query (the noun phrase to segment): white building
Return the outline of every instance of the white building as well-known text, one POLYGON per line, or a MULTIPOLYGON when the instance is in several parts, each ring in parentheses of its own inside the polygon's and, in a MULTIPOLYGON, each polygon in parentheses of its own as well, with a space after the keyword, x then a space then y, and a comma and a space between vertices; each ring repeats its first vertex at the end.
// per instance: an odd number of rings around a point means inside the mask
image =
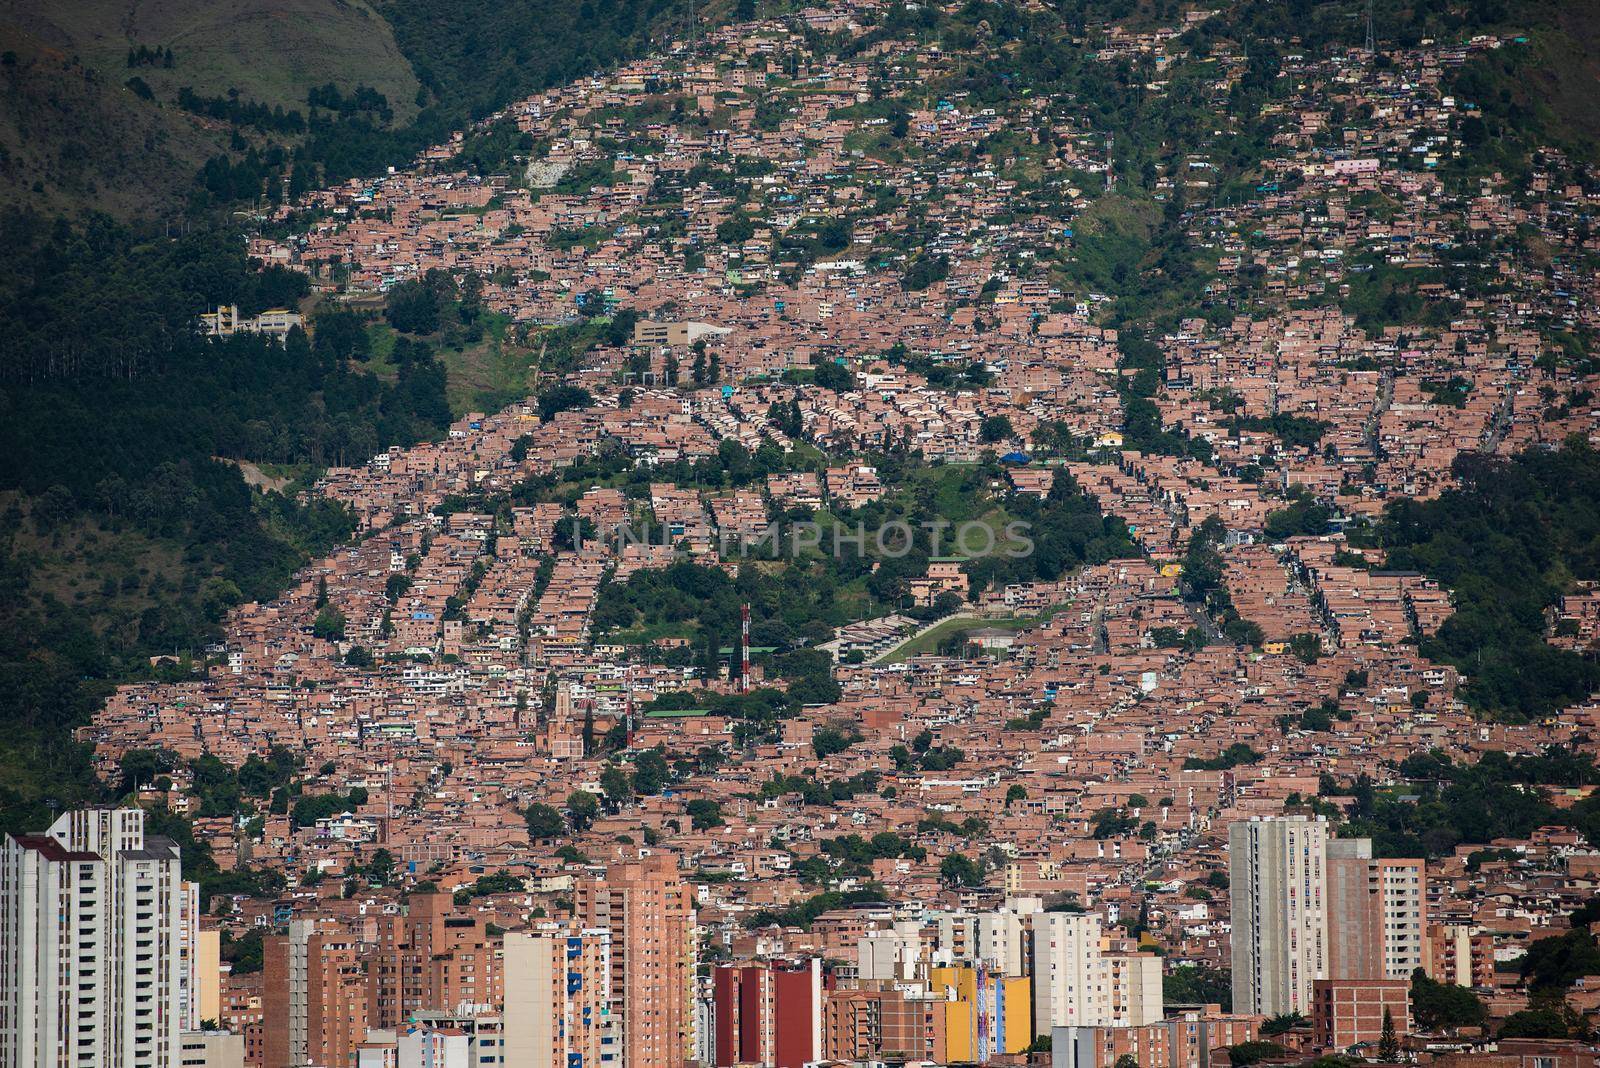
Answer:
POLYGON ((1273 1015, 1297 1012, 1311 1016, 1313 981, 1328 975, 1327 864, 1329 827, 1324 817, 1293 816, 1235 822, 1229 828, 1233 1008, 1235 1012, 1273 1015))
POLYGON ((532 931, 506 933, 503 954, 504 1010, 502 1047, 504 1063, 532 1068, 562 1068, 575 1062, 587 1066, 619 1063, 620 1029, 610 1009, 610 978, 613 948, 609 929, 543 923, 532 931))
POLYGON ((191 1005, 183 947, 195 945, 195 933, 181 928, 196 921, 193 899, 181 878, 178 847, 166 838, 145 835, 142 810, 100 808, 63 814, 45 834, 7 835, 0 859, 0 1064, 8 1068, 178 1068, 181 1032, 191 1005))
POLYGON ((183 1068, 243 1068, 245 1055, 244 1036, 222 1031, 196 1031, 184 1031, 180 1038, 180 1063, 183 1068))
POLYGON ((1115 954, 1108 952, 1109 939, 1101 930, 1100 918, 1096 914, 1051 912, 1033 915, 1033 978, 1036 1035, 1050 1035, 1055 1027, 1137 1027, 1162 1020, 1161 959, 1153 954, 1115 954))
POLYGON ((1001 910, 982 912, 933 912, 927 918, 937 931, 933 965, 956 965, 975 961, 983 963, 991 973, 1012 977, 1030 975, 1030 920, 1042 916, 1042 905, 1039 898, 1010 898, 1001 910))

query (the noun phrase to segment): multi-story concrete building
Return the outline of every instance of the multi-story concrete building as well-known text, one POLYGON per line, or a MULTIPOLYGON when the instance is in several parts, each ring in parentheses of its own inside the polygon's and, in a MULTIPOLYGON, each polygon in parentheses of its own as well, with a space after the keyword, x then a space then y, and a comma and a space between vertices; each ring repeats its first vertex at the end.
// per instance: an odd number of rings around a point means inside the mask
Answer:
POLYGON ((352 1064, 358 1047, 365 1041, 370 1020, 367 981, 359 944, 334 921, 296 920, 290 923, 287 935, 270 935, 263 941, 263 1068, 293 1068, 352 1064))
POLYGON ((608 929, 579 929, 569 925, 543 924, 530 931, 507 933, 504 937, 504 1062, 534 1068, 595 1068, 622 1063, 616 1051, 619 1041, 610 1012, 611 935, 608 929))
POLYGON ((1442 924, 1429 927, 1425 941, 1428 974, 1434 981, 1470 987, 1486 987, 1493 984, 1495 963, 1494 956, 1494 936, 1490 933, 1467 924, 1442 924))
POLYGON ((1039 898, 1011 898, 1002 909, 979 912, 936 912, 929 915, 928 921, 935 929, 933 963, 947 965, 981 961, 991 972, 1013 977, 1029 975, 1032 970, 1032 946, 1030 920, 1043 913, 1039 898))
POLYGON ((181 879, 178 846, 167 838, 145 835, 142 810, 99 808, 64 813, 44 834, 7 835, 0 861, 0 1063, 10 1068, 173 1068, 179 1063, 182 1007, 190 1002, 181 947, 195 944, 195 932, 181 929, 194 920, 193 896, 181 879))
POLYGON ((1376 1044, 1382 1040, 1386 1019, 1397 1037, 1410 1031, 1410 985, 1408 981, 1392 979, 1321 979, 1314 982, 1312 1022, 1315 1043, 1322 1048, 1342 1050, 1362 1044, 1376 1044))
POLYGON ((1424 951, 1424 912, 1425 862, 1419 859, 1373 859, 1369 839, 1337 839, 1328 841, 1328 977, 1340 979, 1379 979, 1408 980, 1416 968, 1426 966, 1424 951))
POLYGON ((1229 828, 1233 1008, 1238 1012, 1271 1015, 1297 1012, 1309 1015, 1313 980, 1328 975, 1327 864, 1328 825, 1323 817, 1293 816, 1235 822, 1229 828))
POLYGON ((244 1036, 223 1031, 207 1031, 196 1030, 184 1032, 181 1036, 179 1064, 184 1068, 244 1068, 246 1052, 244 1036))
POLYGON ((863 981, 859 987, 827 991, 823 1015, 824 1060, 874 1061, 890 1052, 907 1060, 927 1061, 940 1059, 945 1051, 945 1005, 931 993, 884 981, 863 981))
POLYGON ((631 1068, 679 1068, 694 1055, 693 985, 695 950, 693 939, 695 918, 692 888, 680 878, 674 857, 657 855, 612 866, 605 876, 581 881, 574 891, 576 915, 583 927, 609 931, 611 939, 610 1013, 621 1018, 623 1039, 619 1062, 631 1068))
POLYGON ((1125 1057, 1130 1057, 1144 1068, 1205 1068, 1226 1058, 1212 1057, 1213 1050, 1257 1039, 1259 1032, 1257 1018, 1190 1010, 1138 1027, 1059 1027, 1053 1032, 1051 1068, 1112 1068, 1125 1057))
POLYGON ((1159 1020, 1163 1013, 1160 959, 1149 954, 1112 954, 1097 915, 1085 913, 1043 913, 1033 916, 1033 963, 1034 1027, 1037 1035, 1049 1035, 1056 1026, 1139 1026, 1159 1020))
POLYGON ((1415 968, 1424 966, 1425 865, 1422 860, 1373 858, 1370 839, 1330 839, 1328 825, 1322 817, 1291 816, 1236 822, 1229 829, 1234 1007, 1239 1012, 1310 1014, 1312 985, 1318 979, 1408 980, 1415 968))
POLYGON ((717 966, 712 978, 714 1048, 712 1064, 718 1068, 739 1064, 757 1064, 783 1068, 799 1068, 822 1059, 823 988, 820 959, 813 957, 790 962, 767 961, 717 966))

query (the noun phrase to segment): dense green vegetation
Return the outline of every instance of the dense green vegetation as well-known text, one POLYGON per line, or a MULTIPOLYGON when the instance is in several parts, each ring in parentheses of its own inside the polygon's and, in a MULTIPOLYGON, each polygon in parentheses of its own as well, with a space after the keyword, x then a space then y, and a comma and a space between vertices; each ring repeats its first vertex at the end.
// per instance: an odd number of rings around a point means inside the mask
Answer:
POLYGON ((1419 1030, 1429 1032, 1450 1028, 1480 1026, 1486 1018, 1486 1007, 1469 988, 1449 983, 1439 983, 1428 977, 1423 969, 1419 968, 1413 974, 1411 992, 1413 1017, 1419 1030))
POLYGON ((0 357, 0 496, 6 517, 0 542, 0 718, 13 742, 0 760, 0 823, 8 828, 40 821, 46 796, 62 803, 94 793, 81 756, 67 739, 113 681, 148 671, 153 654, 198 656, 231 605, 276 595, 296 566, 350 534, 350 518, 327 501, 302 505, 281 494, 252 492, 231 460, 294 465, 300 471, 365 456, 388 442, 412 442, 437 433, 448 421, 442 369, 426 349, 414 347, 392 383, 362 372, 338 327, 319 333, 317 344, 297 330, 282 344, 250 335, 211 342, 194 333, 194 317, 217 303, 238 303, 243 313, 296 302, 305 290, 304 278, 280 270, 255 271, 247 261, 242 240, 226 231, 195 231, 177 239, 146 239, 102 217, 74 225, 13 213, 0 218, 0 239, 11 252, 0 264, 0 310, 9 326, 0 357))
POLYGON ((1487 752, 1475 765, 1455 764, 1438 752, 1416 754, 1401 763, 1399 773, 1411 784, 1406 796, 1378 790, 1365 775, 1342 787, 1329 781, 1322 793, 1347 791, 1354 799, 1344 834, 1372 838, 1377 855, 1396 857, 1436 857, 1448 855, 1460 844, 1486 844, 1498 838, 1524 838, 1541 825, 1571 826, 1591 841, 1600 841, 1600 799, 1590 798, 1568 807, 1555 807, 1538 787, 1552 786, 1569 787, 1600 783, 1600 771, 1589 759, 1567 750, 1553 749, 1539 756, 1509 757, 1497 751, 1487 752))
POLYGON ((1546 643, 1544 611, 1575 581, 1600 578, 1600 455, 1580 441, 1554 452, 1532 451, 1509 461, 1463 453, 1454 463, 1462 485, 1429 502, 1400 499, 1390 506, 1378 530, 1379 542, 1388 550, 1390 567, 1418 569, 1451 590, 1456 611, 1421 647, 1429 656, 1458 666, 1468 678, 1461 694, 1480 711, 1516 720, 1547 715, 1600 689, 1600 663, 1546 643))
POLYGON ((869 884, 862 888, 845 892, 829 891, 815 895, 801 902, 780 910, 764 909, 753 913, 746 921, 746 926, 753 928, 771 926, 798 927, 804 930, 809 930, 813 921, 825 912, 858 904, 867 904, 884 901, 885 895, 883 889, 875 884, 869 884))
POLYGON ((1201 965, 1181 965, 1174 968, 1163 977, 1163 999, 1171 1004, 1220 1004, 1225 1013, 1232 1010, 1231 973, 1228 969, 1214 969, 1201 965))

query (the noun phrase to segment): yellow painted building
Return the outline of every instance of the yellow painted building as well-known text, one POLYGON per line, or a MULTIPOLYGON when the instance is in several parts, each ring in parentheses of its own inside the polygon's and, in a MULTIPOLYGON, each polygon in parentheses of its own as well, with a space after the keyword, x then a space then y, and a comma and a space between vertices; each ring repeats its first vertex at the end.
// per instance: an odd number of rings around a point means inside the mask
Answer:
POLYGON ((1026 977, 1007 977, 968 966, 930 968, 929 982, 932 992, 945 998, 941 1005, 944 1015, 944 1049, 940 1060, 947 1063, 969 1062, 985 1063, 994 1055, 1020 1053, 1030 1045, 1034 1037, 1031 980, 1026 977))

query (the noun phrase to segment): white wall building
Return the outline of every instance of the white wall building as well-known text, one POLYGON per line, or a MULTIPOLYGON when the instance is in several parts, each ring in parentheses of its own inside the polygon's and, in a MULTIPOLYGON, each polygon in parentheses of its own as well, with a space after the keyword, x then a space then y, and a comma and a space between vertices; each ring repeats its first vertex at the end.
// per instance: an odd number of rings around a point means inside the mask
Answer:
POLYGON ((1328 825, 1324 817, 1293 816, 1234 822, 1229 828, 1233 1011, 1273 1015, 1297 1012, 1311 1016, 1313 980, 1327 976, 1328 960, 1327 877, 1328 825))
POLYGON ((1108 939, 1102 930, 1098 914, 1057 912, 1033 915, 1033 978, 1036 1035, 1049 1035, 1055 1027, 1136 1027, 1159 1021, 1163 1015, 1160 958, 1152 954, 1115 954, 1108 952, 1108 939))
POLYGON ((99 808, 63 814, 45 834, 7 835, 0 858, 0 1064, 7 1068, 176 1068, 180 1059, 180 1034, 191 1006, 183 947, 195 945, 195 932, 181 929, 195 922, 194 898, 181 879, 178 847, 168 839, 145 835, 142 810, 99 808))

